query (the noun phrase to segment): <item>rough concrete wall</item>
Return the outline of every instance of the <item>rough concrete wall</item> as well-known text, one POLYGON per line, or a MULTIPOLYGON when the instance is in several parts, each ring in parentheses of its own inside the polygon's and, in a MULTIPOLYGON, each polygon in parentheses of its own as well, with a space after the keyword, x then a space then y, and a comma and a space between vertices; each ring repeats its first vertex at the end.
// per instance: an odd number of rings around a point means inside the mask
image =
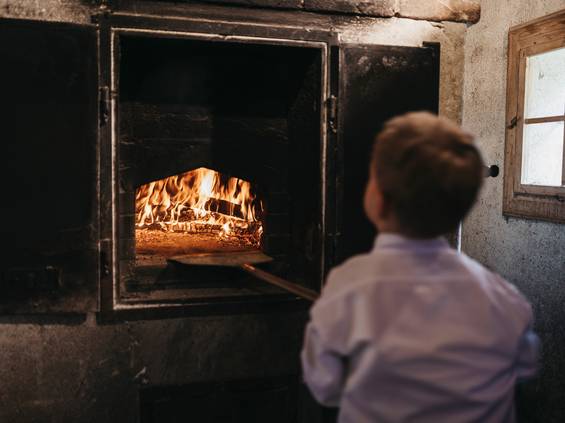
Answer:
MULTIPOLYGON (((49 323, 49 318, 36 318, 30 323, 17 318, 0 317, 0 422, 114 422, 127 423, 136 421, 139 407, 138 392, 141 386, 177 385, 222 378, 245 378, 282 375, 298 370, 298 356, 305 317, 303 313, 289 313, 207 317, 135 322, 104 326, 97 325, 93 315, 88 315, 86 321, 49 323)), ((441 98, 440 107, 442 114, 457 120, 461 118, 464 24, 434 23, 404 19, 382 19, 341 17, 328 19, 346 42, 410 45, 420 45, 424 41, 442 42, 441 98)), ((0 0, 0 16, 4 17, 88 23, 96 2, 85 0, 0 0)))
MULTIPOLYGON (((534 305, 536 319, 536 328, 543 340, 543 365, 540 379, 530 384, 521 398, 520 407, 526 422, 565 422, 565 332, 563 323, 565 314, 565 226, 537 221, 502 217, 503 176, 487 179, 478 203, 463 225, 462 247, 465 252, 496 271, 518 286, 534 305)), ((465 48, 464 126, 476 134, 487 164, 498 164, 502 168, 504 163, 507 44, 507 34, 510 27, 565 8, 565 0, 505 0, 482 0, 482 15, 480 23, 468 29, 465 48)))

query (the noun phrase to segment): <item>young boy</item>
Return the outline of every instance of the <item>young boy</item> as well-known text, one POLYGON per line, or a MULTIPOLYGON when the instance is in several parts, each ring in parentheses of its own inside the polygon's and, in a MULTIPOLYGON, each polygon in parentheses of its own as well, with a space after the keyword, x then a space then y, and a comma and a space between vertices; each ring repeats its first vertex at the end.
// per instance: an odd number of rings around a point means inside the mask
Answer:
POLYGON ((470 135, 451 122, 427 113, 412 113, 390 120, 376 138, 364 202, 365 212, 379 233, 371 252, 351 258, 331 271, 321 296, 311 309, 311 320, 306 329, 302 358, 304 377, 316 399, 327 406, 340 406, 339 423, 381 423, 396 422, 461 423, 465 422, 498 423, 515 421, 513 397, 516 380, 535 374, 538 341, 532 330, 532 313, 529 304, 514 287, 470 258, 450 248, 441 235, 455 230, 474 202, 483 178, 483 163, 470 135))

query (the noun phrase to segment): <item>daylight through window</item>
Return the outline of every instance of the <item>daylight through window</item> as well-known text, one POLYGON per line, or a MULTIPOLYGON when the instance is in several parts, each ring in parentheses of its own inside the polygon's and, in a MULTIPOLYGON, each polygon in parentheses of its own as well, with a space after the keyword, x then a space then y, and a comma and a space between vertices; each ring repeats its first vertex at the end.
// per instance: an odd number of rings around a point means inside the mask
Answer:
POLYGON ((564 184, 564 162, 563 158, 565 135, 565 48, 562 48, 527 57, 526 62, 524 115, 522 167, 521 183, 531 185, 554 186, 560 186, 564 184))

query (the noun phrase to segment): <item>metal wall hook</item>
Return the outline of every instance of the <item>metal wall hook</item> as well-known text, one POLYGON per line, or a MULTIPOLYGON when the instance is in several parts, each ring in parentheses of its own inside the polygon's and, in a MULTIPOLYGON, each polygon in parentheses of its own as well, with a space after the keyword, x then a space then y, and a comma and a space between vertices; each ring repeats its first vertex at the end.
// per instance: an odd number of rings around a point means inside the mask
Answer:
POLYGON ((499 175, 500 171, 499 167, 496 165, 492 165, 490 166, 484 166, 484 173, 485 177, 496 177, 499 175))

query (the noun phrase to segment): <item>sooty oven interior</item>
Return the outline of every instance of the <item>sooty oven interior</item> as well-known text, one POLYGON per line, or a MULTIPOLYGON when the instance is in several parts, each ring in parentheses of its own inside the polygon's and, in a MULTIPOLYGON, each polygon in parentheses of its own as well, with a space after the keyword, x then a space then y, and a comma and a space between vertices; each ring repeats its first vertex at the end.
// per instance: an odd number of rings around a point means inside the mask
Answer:
POLYGON ((321 274, 321 252, 320 237, 322 197, 322 156, 323 146, 321 106, 323 99, 323 48, 289 42, 262 42, 246 38, 226 40, 203 36, 183 37, 150 36, 133 32, 123 32, 115 37, 119 181, 119 288, 122 296, 132 298, 149 295, 160 300, 246 298, 269 295, 286 295, 284 291, 260 281, 237 268, 220 265, 188 265, 181 259, 207 256, 228 257, 232 254, 261 252, 273 260, 260 266, 274 274, 311 288, 319 287, 321 274))

